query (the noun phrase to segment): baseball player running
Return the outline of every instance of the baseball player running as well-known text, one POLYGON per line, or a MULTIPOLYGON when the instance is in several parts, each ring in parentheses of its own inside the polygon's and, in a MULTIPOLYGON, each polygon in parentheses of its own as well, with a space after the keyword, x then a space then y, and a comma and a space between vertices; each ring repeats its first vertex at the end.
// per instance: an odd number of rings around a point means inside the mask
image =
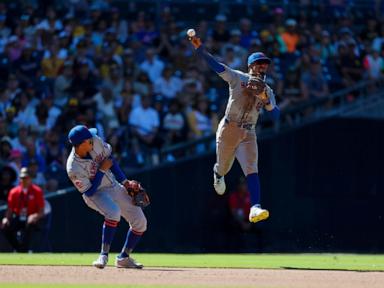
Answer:
POLYGON ((195 31, 191 28, 187 34, 198 55, 204 59, 210 68, 214 70, 222 79, 229 83, 229 98, 224 117, 220 122, 216 134, 216 153, 217 159, 213 169, 214 175, 214 188, 219 195, 224 195, 226 188, 224 178, 231 168, 236 157, 240 164, 243 172, 246 177, 248 189, 250 193, 252 206, 250 210, 249 221, 255 223, 268 218, 269 214, 268 210, 262 209, 260 205, 260 183, 258 173, 258 153, 257 140, 255 128, 259 114, 261 109, 265 109, 275 120, 279 118, 280 111, 276 104, 274 94, 271 88, 265 84, 265 74, 272 60, 261 52, 252 53, 248 58, 248 73, 234 70, 223 64, 218 62, 211 54, 207 52, 202 44, 201 39, 195 35, 195 31))
POLYGON ((108 262, 108 255, 113 238, 121 216, 129 223, 130 227, 127 233, 125 244, 121 252, 116 258, 115 265, 119 268, 140 268, 144 267, 129 256, 145 231, 147 226, 147 221, 142 209, 134 204, 131 197, 126 191, 130 189, 137 189, 141 185, 137 182, 128 180, 116 162, 111 155, 111 146, 96 135, 97 130, 93 128, 89 129, 85 126, 81 125, 77 125, 71 129, 68 135, 68 140, 73 146, 70 155, 68 156, 66 169, 69 177, 77 189, 82 195, 85 202, 89 207, 97 211, 104 216, 104 221, 102 231, 102 241, 101 252, 97 260, 93 261, 93 266, 100 268, 104 268, 108 262))

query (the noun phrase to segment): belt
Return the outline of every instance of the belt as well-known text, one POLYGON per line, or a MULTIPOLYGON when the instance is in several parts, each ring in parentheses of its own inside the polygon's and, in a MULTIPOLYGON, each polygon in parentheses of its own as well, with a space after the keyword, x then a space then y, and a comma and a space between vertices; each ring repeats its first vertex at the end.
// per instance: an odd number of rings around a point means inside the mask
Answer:
MULTIPOLYGON (((239 128, 242 128, 247 130, 251 130, 255 129, 256 125, 257 124, 247 123, 241 123, 235 122, 239 128)), ((224 118, 225 123, 233 122, 235 121, 231 121, 226 118, 224 118)))

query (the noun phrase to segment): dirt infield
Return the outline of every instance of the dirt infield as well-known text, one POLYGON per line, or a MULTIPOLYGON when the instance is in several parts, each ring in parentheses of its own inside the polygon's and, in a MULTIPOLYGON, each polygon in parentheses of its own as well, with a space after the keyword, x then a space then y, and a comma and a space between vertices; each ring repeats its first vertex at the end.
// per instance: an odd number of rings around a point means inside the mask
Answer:
POLYGON ((100 270, 92 267, 76 266, 30 266, 0 265, 0 283, 26 283, 49 284, 53 283, 68 284, 121 284, 188 286, 235 287, 259 287, 288 288, 292 287, 299 288, 339 288, 355 288, 359 287, 382 288, 384 281, 384 272, 358 272, 314 270, 283 270, 261 269, 217 269, 195 268, 146 268, 142 270, 120 269, 110 267, 100 270))

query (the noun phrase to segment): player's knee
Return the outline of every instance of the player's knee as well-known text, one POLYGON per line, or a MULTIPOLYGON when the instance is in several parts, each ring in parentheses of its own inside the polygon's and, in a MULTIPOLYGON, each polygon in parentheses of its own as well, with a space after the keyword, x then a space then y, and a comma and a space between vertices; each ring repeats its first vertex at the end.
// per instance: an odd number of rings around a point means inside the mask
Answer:
POLYGON ((106 212, 105 219, 107 219, 112 220, 118 222, 120 222, 121 215, 121 211, 117 206, 116 208, 110 211, 109 210, 107 214, 106 212))
POLYGON ((135 231, 142 233, 146 231, 147 229, 147 220, 145 216, 144 215, 135 221, 131 223, 131 228, 135 231))

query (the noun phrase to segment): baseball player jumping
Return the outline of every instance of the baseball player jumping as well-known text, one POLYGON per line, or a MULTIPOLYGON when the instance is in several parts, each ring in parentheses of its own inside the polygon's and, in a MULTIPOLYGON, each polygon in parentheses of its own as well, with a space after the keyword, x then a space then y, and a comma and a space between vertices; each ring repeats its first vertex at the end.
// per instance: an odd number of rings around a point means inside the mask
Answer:
POLYGON ((224 195, 226 188, 224 178, 231 168, 236 157, 240 164, 243 172, 246 176, 248 189, 250 193, 252 206, 250 210, 249 221, 255 223, 268 218, 269 214, 268 210, 262 209, 260 205, 260 183, 258 173, 258 153, 257 140, 255 128, 259 114, 261 109, 265 109, 276 120, 280 116, 280 111, 276 104, 274 93, 270 87, 265 84, 265 79, 267 70, 272 60, 261 52, 252 53, 248 58, 248 73, 234 70, 223 64, 218 62, 212 55, 205 50, 200 38, 195 36, 195 31, 191 28, 188 32, 188 36, 198 55, 204 59, 210 68, 214 70, 222 79, 229 83, 229 98, 224 117, 220 122, 216 134, 216 153, 217 159, 213 169, 214 175, 214 188, 219 195, 224 195))
POLYGON ((128 180, 116 162, 111 155, 111 146, 96 135, 97 130, 93 128, 89 129, 85 126, 81 125, 77 125, 71 129, 68 135, 68 140, 73 146, 72 150, 67 160, 67 173, 77 190, 82 193, 82 197, 87 205, 104 216, 104 222, 102 230, 102 241, 101 252, 97 260, 93 262, 93 266, 100 268, 104 268, 108 262, 108 255, 113 238, 121 216, 129 223, 130 227, 127 233, 125 244, 121 252, 116 258, 115 265, 119 268, 140 268, 144 267, 129 256, 145 231, 147 226, 147 221, 142 209, 133 202, 133 198, 126 192, 135 189, 142 188, 138 182, 128 180))

